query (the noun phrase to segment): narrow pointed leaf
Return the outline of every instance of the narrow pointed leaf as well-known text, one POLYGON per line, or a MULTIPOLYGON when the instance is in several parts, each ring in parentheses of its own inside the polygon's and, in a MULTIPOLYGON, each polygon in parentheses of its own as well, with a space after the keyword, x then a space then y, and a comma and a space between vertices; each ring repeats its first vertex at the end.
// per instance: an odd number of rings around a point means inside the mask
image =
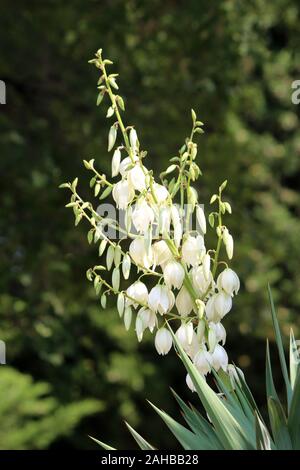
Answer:
POLYGON ((278 349, 281 366, 282 372, 286 386, 288 404, 290 405, 292 393, 291 385, 290 385, 287 367, 285 357, 281 334, 279 325, 275 309, 274 302, 271 290, 270 285, 268 285, 269 301, 270 299, 271 310, 273 325, 275 333, 276 341, 278 349))
POLYGON ((118 450, 106 444, 101 441, 96 439, 91 436, 89 436, 90 438, 104 449, 107 450, 118 450))
POLYGON ((256 440, 257 450, 271 450, 271 441, 270 436, 266 427, 257 414, 256 412, 255 415, 255 420, 256 436, 256 440))
POLYGON ((270 357, 269 343, 267 339, 266 350, 266 386, 267 398, 272 397, 278 400, 279 402, 279 400, 274 383, 273 378, 271 362, 270 357))
POLYGON ((155 450, 155 448, 149 443, 126 422, 125 423, 126 425, 131 434, 139 446, 141 450, 155 450))
POLYGON ((176 421, 166 413, 158 408, 156 406, 149 402, 150 404, 163 420, 168 427, 185 450, 213 450, 213 448, 205 437, 199 437, 176 421))
POLYGON ((300 450, 300 371, 298 371, 294 386, 293 395, 290 407, 288 421, 288 427, 294 449, 300 450))
POLYGON ((276 446, 277 450, 292 450, 292 445, 287 425, 287 420, 280 402, 272 397, 269 397, 268 402, 268 407, 271 427, 273 436, 276 446))
POLYGON ((294 388, 295 381, 297 374, 299 370, 300 358, 300 356, 298 348, 293 332, 292 328, 290 334, 290 377, 291 387, 294 388))

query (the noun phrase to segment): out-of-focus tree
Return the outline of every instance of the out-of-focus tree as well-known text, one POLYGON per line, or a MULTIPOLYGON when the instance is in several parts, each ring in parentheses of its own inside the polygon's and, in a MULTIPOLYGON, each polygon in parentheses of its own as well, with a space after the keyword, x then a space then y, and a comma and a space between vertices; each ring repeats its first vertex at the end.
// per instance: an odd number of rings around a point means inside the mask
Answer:
MULTIPOLYGON (((120 436, 118 423, 124 417, 136 426, 151 413, 143 400, 157 398, 164 409, 172 412, 168 383, 184 394, 183 373, 178 373, 176 356, 158 359, 150 341, 138 346, 134 333, 127 335, 113 308, 102 311, 85 277, 85 270, 95 263, 96 251, 87 246, 84 226, 75 231, 69 214, 64 210, 65 196, 57 188, 62 181, 86 174, 81 164, 82 158, 95 158, 102 172, 110 172, 110 158, 106 151, 107 124, 101 111, 95 107, 97 76, 87 62, 100 46, 115 62, 127 108, 128 124, 135 124, 155 169, 158 173, 168 158, 176 154, 189 129, 189 111, 192 106, 204 122, 206 131, 199 144, 199 162, 204 174, 199 186, 200 201, 208 205, 208 196, 226 177, 230 182, 228 190, 234 213, 230 221, 236 242, 235 268, 243 282, 241 293, 227 321, 229 349, 234 360, 253 376, 262 368, 261 359, 264 355, 263 337, 271 333, 265 289, 267 281, 274 284, 279 316, 287 331, 292 324, 299 333, 300 283, 298 275, 300 212, 299 184, 300 166, 299 108, 291 103, 291 82, 300 76, 298 39, 299 7, 297 0, 210 1, 196 0, 180 1, 74 1, 68 4, 61 1, 25 2, 2 0, 0 16, 0 78, 7 83, 7 103, 0 108, 1 171, 0 242, 1 249, 0 302, 1 339, 7 342, 7 362, 18 370, 29 373, 35 381, 50 382, 53 399, 61 405, 90 398, 105 401, 103 411, 87 419, 63 440, 56 440, 56 445, 89 446, 87 434, 97 435, 105 429, 107 440, 122 448, 129 445, 127 432, 120 436)), ((157 420, 148 420, 160 440, 160 447, 171 447, 157 420)), ((13 422, 27 418, 16 408, 11 410, 13 422)), ((260 402, 263 386, 254 382, 260 402)), ((39 441, 29 440, 31 446, 40 447, 39 441)), ((82 191, 89 192, 88 183, 82 191)))

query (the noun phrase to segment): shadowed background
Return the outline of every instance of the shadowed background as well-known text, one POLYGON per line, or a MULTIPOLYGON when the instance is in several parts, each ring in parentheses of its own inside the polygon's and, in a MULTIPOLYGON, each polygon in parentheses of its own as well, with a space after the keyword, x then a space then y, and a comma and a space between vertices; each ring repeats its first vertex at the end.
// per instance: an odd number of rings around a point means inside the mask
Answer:
POLYGON ((126 419, 158 448, 176 448, 176 444, 145 400, 150 400, 178 418, 178 410, 169 389, 170 385, 185 398, 197 402, 185 385, 185 371, 173 352, 163 359, 155 352, 151 335, 138 345, 133 329, 127 334, 111 302, 104 312, 85 276, 86 269, 98 263, 97 247, 88 245, 86 239, 87 225, 74 228, 72 214, 64 208, 68 196, 58 188, 59 184, 78 176, 82 193, 97 205, 88 188, 89 173, 82 166, 82 159, 95 158, 98 169, 109 174, 111 156, 106 152, 108 125, 103 107, 95 108, 97 71, 87 62, 99 47, 114 61, 113 71, 119 73, 120 92, 126 101, 126 123, 136 125, 143 148, 148 150, 148 163, 158 175, 181 146, 190 129, 190 108, 194 108, 205 125, 205 134, 199 138, 198 162, 204 174, 197 185, 202 203, 208 205, 210 196, 224 179, 230 180, 226 192, 233 208, 233 215, 227 222, 235 240, 234 268, 242 280, 241 290, 225 323, 228 334, 227 348, 231 361, 242 367, 259 403, 264 404, 264 360, 266 335, 273 340, 266 290, 267 281, 272 284, 283 332, 287 335, 291 326, 299 338, 300 284, 299 272, 300 252, 299 191, 300 161, 299 107, 291 103, 292 81, 300 78, 299 45, 299 3, 295 0, 253 1, 155 0, 49 1, 2 1, 0 9, 0 77, 7 85, 7 104, 0 106, 1 177, 0 232, 0 338, 7 344, 7 364, 0 369, 0 449, 39 448, 96 448, 87 435, 98 437, 120 448, 134 448, 134 443, 122 423, 126 419))

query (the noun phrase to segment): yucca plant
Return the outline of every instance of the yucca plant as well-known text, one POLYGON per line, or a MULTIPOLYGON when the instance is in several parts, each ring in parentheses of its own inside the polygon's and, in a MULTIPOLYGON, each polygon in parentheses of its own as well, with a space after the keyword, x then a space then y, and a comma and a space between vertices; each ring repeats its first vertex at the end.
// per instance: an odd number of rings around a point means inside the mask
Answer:
MULTIPOLYGON (((91 172, 90 186, 99 205, 96 209, 91 201, 81 199, 77 178, 60 186, 71 191, 70 202, 65 206, 73 210, 76 225, 85 220, 90 226, 87 237, 89 243, 98 245, 98 255, 107 257, 103 264, 98 264, 87 270, 87 278, 92 284, 104 310, 109 297, 117 297, 117 309, 127 331, 134 324, 138 341, 142 341, 144 333, 148 330, 154 335, 154 345, 159 355, 163 356, 171 352, 173 344, 187 370, 186 385, 197 393, 207 413, 208 419, 186 404, 175 394, 190 429, 186 428, 159 409, 154 407, 185 449, 251 449, 300 448, 298 417, 300 385, 296 342, 291 332, 290 376, 287 371, 279 328, 270 291, 271 309, 282 370, 287 392, 286 407, 280 403, 273 381, 268 347, 266 367, 267 392, 271 431, 267 427, 240 370, 228 362, 228 356, 225 349, 226 335, 223 320, 230 311, 240 287, 239 277, 229 266, 234 254, 234 240, 224 220, 232 211, 231 204, 223 198, 227 180, 222 183, 210 200, 213 210, 207 214, 200 201, 195 184, 202 173, 196 161, 197 149, 196 136, 203 133, 203 122, 199 121, 195 111, 191 109, 192 127, 177 155, 171 158, 169 167, 160 174, 160 183, 155 179, 153 171, 144 165, 146 155, 134 126, 124 124, 123 116, 125 105, 119 91, 118 74, 107 72, 113 61, 103 58, 101 48, 90 61, 99 72, 97 105, 108 101, 106 117, 113 120, 108 133, 108 152, 113 152, 111 163, 112 182, 96 169, 96 159, 84 160, 85 168, 91 172), (207 245, 206 234, 208 229, 215 231, 216 247, 207 245), (206 378, 212 372, 215 376, 216 392, 206 382, 206 378)), ((154 448, 134 430, 127 426, 142 449, 154 448)), ((99 442, 104 448, 111 448, 99 442)))
MULTIPOLYGON (((173 338, 179 355, 194 385, 197 394, 208 416, 203 416, 196 408, 186 403, 173 391, 188 427, 185 427, 162 410, 151 404, 181 445, 186 450, 300 450, 300 380, 299 353, 292 329, 290 335, 289 372, 286 361, 280 329, 275 310, 272 294, 269 286, 269 294, 272 317, 282 374, 286 390, 286 400, 283 404, 279 398, 274 384, 268 340, 266 351, 266 391, 269 419, 269 425, 265 422, 241 371, 237 368, 232 369, 230 374, 226 372, 214 372, 216 391, 209 386, 185 352, 173 334, 173 338)), ((128 428, 136 442, 142 450, 151 450, 155 448, 127 424, 128 428)), ((110 450, 116 450, 98 440, 93 439, 105 449, 110 450)))

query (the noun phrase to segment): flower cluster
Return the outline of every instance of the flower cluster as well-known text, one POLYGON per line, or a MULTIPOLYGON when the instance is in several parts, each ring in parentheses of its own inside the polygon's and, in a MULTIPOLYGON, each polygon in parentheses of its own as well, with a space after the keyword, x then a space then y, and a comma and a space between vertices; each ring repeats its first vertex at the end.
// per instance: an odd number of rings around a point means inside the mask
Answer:
MULTIPOLYGON (((142 150, 136 130, 133 126, 125 127, 121 114, 125 109, 123 98, 118 93, 117 74, 107 74, 107 67, 113 63, 103 58, 101 49, 91 61, 100 71, 97 106, 107 95, 110 101, 106 118, 115 118, 108 135, 108 151, 112 153, 112 177, 116 179, 114 183, 109 182, 106 176, 95 169, 94 160, 84 161, 85 167, 93 173, 90 184, 95 196, 103 200, 111 195, 118 211, 124 214, 124 226, 116 220, 101 216, 99 210, 95 210, 90 202, 84 201, 77 192, 78 180, 61 185, 72 190, 71 201, 66 205, 74 210, 75 226, 84 218, 88 220, 92 228, 88 231, 88 241, 99 244, 99 256, 106 255, 106 265, 97 265, 87 271, 87 277, 94 285, 97 295, 101 295, 101 306, 105 308, 108 294, 117 295, 117 308, 127 330, 134 323, 138 341, 142 341, 144 333, 148 330, 155 335, 154 342, 157 352, 161 355, 167 354, 173 346, 172 328, 178 340, 204 377, 213 369, 228 369, 228 357, 224 348, 226 333, 222 321, 232 308, 232 298, 238 293, 240 285, 238 276, 220 257, 223 245, 229 260, 233 257, 233 238, 223 221, 223 216, 232 211, 229 202, 223 200, 223 192, 227 183, 222 183, 217 193, 212 196, 210 203, 217 206, 208 216, 208 223, 217 235, 216 249, 208 249, 205 242, 207 228, 206 217, 193 184, 202 173, 195 161, 197 153, 196 135, 203 133, 203 123, 197 120, 196 113, 192 110, 192 131, 176 157, 170 159, 170 166, 160 176, 160 182, 155 181, 153 174, 144 164, 146 152, 142 150), (105 234, 105 227, 112 227, 120 237, 115 241, 105 234), (131 272, 135 281, 121 289, 121 281, 128 284, 131 272)), ((187 384, 193 390, 192 380, 187 376, 187 384)))

